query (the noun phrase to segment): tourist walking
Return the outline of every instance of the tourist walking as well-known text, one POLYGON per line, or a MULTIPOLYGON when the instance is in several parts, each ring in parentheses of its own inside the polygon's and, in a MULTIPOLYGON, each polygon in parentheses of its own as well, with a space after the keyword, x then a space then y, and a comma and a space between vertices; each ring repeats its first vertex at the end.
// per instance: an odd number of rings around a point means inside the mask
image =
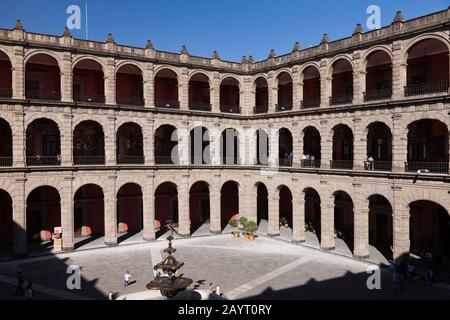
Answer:
POLYGON ((24 295, 24 287, 23 289, 24 283, 24 276, 23 278, 22 272, 19 271, 17 277, 17 287, 15 293, 15 295, 20 294, 20 295, 24 295))
POLYGON ((124 275, 123 277, 124 279, 124 287, 126 287, 130 284, 129 283, 131 276, 128 270, 124 275))

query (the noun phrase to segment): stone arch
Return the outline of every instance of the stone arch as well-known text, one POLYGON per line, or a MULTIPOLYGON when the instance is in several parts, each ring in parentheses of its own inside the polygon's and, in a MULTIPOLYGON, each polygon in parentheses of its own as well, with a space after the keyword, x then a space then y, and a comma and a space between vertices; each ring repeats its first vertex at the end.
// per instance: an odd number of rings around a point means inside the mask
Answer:
POLYGON ((165 69, 172 71, 176 76, 176 79, 178 83, 179 84, 182 78, 181 73, 178 69, 169 65, 158 65, 154 70, 153 76, 154 78, 155 79, 159 72, 164 70, 165 69))
POLYGON ((371 55, 377 51, 382 51, 386 53, 389 57, 391 60, 391 62, 392 64, 393 56, 391 49, 386 45, 377 45, 373 47, 372 47, 365 51, 361 59, 362 63, 363 62, 361 66, 361 70, 365 70, 367 65, 368 59, 371 55))
POLYGON ((54 59, 56 62, 61 73, 63 71, 62 66, 63 64, 60 56, 54 52, 40 49, 32 49, 27 52, 24 56, 24 67, 25 67, 29 60, 33 57, 37 55, 45 55, 50 57, 54 59))
POLYGON ((86 60, 90 60, 95 62, 100 65, 104 76, 106 76, 105 71, 106 70, 107 70, 106 64, 104 60, 99 58, 95 56, 87 55, 81 55, 72 59, 71 70, 73 74, 73 72, 74 68, 81 62, 86 60))
POLYGON ((301 66, 301 67, 299 71, 300 77, 300 81, 303 82, 304 72, 304 71, 310 67, 316 68, 319 73, 319 79, 321 74, 320 71, 320 65, 319 63, 315 61, 310 61, 312 62, 308 62, 301 66))
POLYGON ((409 50, 416 44, 424 40, 433 39, 441 42, 446 46, 449 53, 450 53, 450 43, 448 39, 448 36, 444 34, 434 33, 425 33, 427 34, 422 34, 411 39, 407 41, 405 41, 404 47, 401 54, 402 58, 402 63, 406 64, 407 63, 409 50))
POLYGON ((353 74, 355 72, 354 67, 353 61, 350 55, 348 54, 341 54, 334 57, 328 61, 328 69, 327 76, 328 78, 332 78, 332 77, 334 66, 335 63, 342 59, 345 60, 350 63, 352 70, 353 74))
POLYGON ((195 70, 191 70, 191 71, 188 76, 187 82, 188 84, 191 80, 191 78, 199 74, 205 76, 208 80, 208 84, 209 82, 210 90, 213 86, 213 80, 210 74, 202 70, 197 70, 197 69, 195 70))
POLYGON ((145 69, 141 64, 136 62, 132 60, 123 60, 116 64, 114 71, 115 76, 119 70, 124 66, 129 65, 131 65, 139 69, 141 73, 142 77, 144 77, 145 69))
POLYGON ((221 76, 219 82, 219 89, 223 81, 227 79, 227 78, 231 78, 237 81, 240 92, 242 95, 242 82, 240 78, 235 75, 227 73, 221 76))

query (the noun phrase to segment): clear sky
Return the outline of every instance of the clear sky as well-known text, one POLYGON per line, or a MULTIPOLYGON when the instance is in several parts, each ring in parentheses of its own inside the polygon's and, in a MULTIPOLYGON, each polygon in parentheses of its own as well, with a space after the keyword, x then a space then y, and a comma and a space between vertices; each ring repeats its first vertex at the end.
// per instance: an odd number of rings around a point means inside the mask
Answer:
POLYGON ((390 24, 397 10, 401 10, 406 20, 448 8, 450 0, 310 0, 306 1, 294 0, 208 0, 130 0, 126 1, 112 0, 0 0, 0 28, 13 28, 16 19, 21 19, 26 31, 61 35, 68 16, 65 9, 73 3, 82 7, 82 30, 72 30, 72 35, 78 38, 85 38, 84 19, 84 7, 88 3, 89 39, 104 41, 108 33, 112 33, 117 43, 135 46, 144 47, 147 39, 151 39, 156 49, 177 52, 184 43, 191 54, 210 57, 213 50, 217 50, 221 58, 225 60, 239 61, 243 55, 253 55, 256 60, 265 59, 272 47, 278 55, 290 52, 295 42, 299 41, 303 47, 318 45, 323 33, 328 33, 332 40, 350 36, 357 22, 362 23, 366 31, 366 21, 369 16, 366 12, 368 5, 378 5, 381 10, 381 26, 390 24))

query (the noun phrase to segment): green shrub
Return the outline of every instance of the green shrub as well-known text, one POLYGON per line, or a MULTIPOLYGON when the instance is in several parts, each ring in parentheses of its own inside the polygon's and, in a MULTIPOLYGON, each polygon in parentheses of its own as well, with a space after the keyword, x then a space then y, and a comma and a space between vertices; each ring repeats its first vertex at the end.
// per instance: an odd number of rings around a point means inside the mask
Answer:
POLYGON ((258 227, 256 222, 254 221, 249 220, 244 226, 244 229, 246 233, 252 234, 257 231, 258 227))
POLYGON ((245 228, 245 226, 249 220, 245 217, 244 216, 240 217, 239 221, 241 225, 245 228))
POLYGON ((238 220, 232 219, 229 220, 229 225, 234 228, 236 228, 238 225, 238 220))

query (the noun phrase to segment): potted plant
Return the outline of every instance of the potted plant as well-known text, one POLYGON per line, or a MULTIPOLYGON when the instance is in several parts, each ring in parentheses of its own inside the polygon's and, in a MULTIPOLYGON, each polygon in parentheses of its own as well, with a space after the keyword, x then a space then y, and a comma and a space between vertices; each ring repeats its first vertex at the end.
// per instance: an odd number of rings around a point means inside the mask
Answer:
MULTIPOLYGON (((231 227, 235 229, 236 228, 238 227, 238 220, 236 219, 231 218, 228 223, 231 227)), ((240 233, 238 232, 240 231, 234 230, 233 229, 232 234, 235 237, 239 237, 240 233)))
POLYGON ((245 226, 248 222, 249 221, 248 218, 247 218, 243 216, 239 218, 239 229, 244 230, 245 230, 245 226))
POLYGON ((287 228, 289 227, 288 222, 288 220, 284 217, 283 216, 280 220, 280 226, 285 226, 283 227, 287 228))
POLYGON ((254 221, 248 220, 246 224, 244 225, 245 235, 247 240, 254 240, 254 233, 257 231, 258 227, 256 222, 254 221))

